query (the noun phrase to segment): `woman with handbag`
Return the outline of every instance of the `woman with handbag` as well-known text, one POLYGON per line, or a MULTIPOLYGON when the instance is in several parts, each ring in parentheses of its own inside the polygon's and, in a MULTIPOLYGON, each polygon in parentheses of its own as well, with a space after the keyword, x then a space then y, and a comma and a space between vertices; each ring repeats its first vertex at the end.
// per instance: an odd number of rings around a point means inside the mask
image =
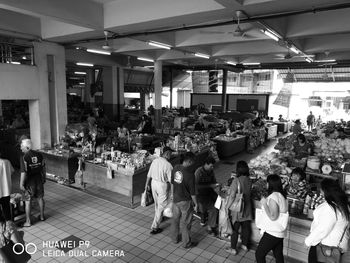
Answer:
MULTIPOLYGON (((23 240, 19 234, 16 225, 11 221, 6 221, 4 217, 0 211, 0 263, 25 263, 30 259, 30 255, 24 252, 18 255, 13 252, 13 245, 17 243, 24 245, 23 240)), ((21 250, 20 246, 17 247, 21 250)))
POLYGON ((321 183, 321 191, 326 201, 317 207, 314 212, 314 218, 311 227, 310 233, 305 240, 306 246, 310 247, 309 251, 308 260, 309 263, 324 262, 340 262, 342 253, 346 251, 348 247, 348 241, 349 237, 348 228, 350 213, 346 195, 337 181, 326 178, 321 183))
POLYGON ((238 161, 236 168, 236 173, 237 175, 232 182, 230 187, 229 194, 227 198, 226 207, 227 214, 229 215, 232 226, 231 246, 226 248, 226 252, 236 255, 237 253, 237 245, 239 230, 240 226, 242 228, 241 235, 242 243, 241 248, 248 252, 251 233, 252 208, 251 193, 251 188, 252 184, 249 175, 249 167, 245 161, 238 161))
MULTIPOLYGON (((282 213, 288 213, 288 203, 286 198, 286 194, 283 189, 281 180, 279 176, 275 174, 267 176, 268 191, 268 195, 269 194, 267 198, 262 198, 260 202, 263 209, 267 216, 271 220, 269 224, 279 224, 278 220, 282 213)), ((274 229, 274 231, 270 230, 268 225, 266 225, 266 228, 261 230, 264 232, 262 237, 258 245, 255 255, 257 263, 266 263, 266 256, 270 250, 272 250, 276 261, 276 263, 284 263, 283 250, 283 241, 285 234, 285 229, 276 231, 271 225, 270 229, 274 229)))

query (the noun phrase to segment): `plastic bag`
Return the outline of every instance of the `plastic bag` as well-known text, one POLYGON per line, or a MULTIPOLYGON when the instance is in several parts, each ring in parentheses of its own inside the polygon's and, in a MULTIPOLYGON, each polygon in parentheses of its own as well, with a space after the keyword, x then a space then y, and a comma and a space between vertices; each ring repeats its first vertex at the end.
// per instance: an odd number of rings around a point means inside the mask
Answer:
POLYGON ((153 202, 154 204, 154 202, 151 189, 150 187, 148 188, 142 193, 141 198, 141 206, 144 207, 151 205, 153 202))

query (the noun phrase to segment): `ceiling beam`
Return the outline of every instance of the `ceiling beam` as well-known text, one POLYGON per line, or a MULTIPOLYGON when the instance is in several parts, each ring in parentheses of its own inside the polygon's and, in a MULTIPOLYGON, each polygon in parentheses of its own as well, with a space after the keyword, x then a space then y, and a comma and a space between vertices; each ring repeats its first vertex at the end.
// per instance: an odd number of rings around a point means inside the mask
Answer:
POLYGON ((71 1, 69 0, 37 0, 33 1, 19 0, 15 1, 11 0, 0 0, 0 8, 8 10, 42 18, 47 18, 74 25, 96 29, 103 29, 103 5, 92 1, 78 0, 71 1))

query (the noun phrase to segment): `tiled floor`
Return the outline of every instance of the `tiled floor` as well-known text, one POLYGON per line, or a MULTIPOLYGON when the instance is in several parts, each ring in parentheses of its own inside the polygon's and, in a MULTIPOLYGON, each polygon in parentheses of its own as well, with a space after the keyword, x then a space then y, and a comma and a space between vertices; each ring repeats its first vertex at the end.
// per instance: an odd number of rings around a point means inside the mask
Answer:
MULTIPOLYGON (((48 181, 45 185, 46 212, 47 220, 43 222, 36 222, 31 228, 23 228, 26 243, 33 243, 37 246, 38 250, 29 262, 125 262, 129 263, 148 262, 157 263, 162 262, 193 262, 197 263, 212 262, 234 262, 247 263, 254 262, 254 251, 241 251, 235 256, 227 254, 224 249, 230 243, 207 235, 205 229, 199 225, 199 220, 193 220, 192 227, 192 239, 198 242, 197 247, 187 250, 183 249, 180 244, 174 245, 169 236, 170 221, 166 221, 162 223, 163 232, 153 236, 149 234, 154 212, 153 206, 130 209, 72 188, 48 181), (43 247, 43 242, 48 241, 52 242, 61 240, 72 235, 91 244, 87 246, 82 244, 64 255, 58 249, 43 247), (113 256, 102 256, 97 253, 109 251, 115 252, 113 256)), ((240 159, 248 160, 256 155, 243 154, 234 157, 228 162, 220 162, 215 169, 219 182, 225 182, 233 169, 232 161, 240 159)), ((256 154, 262 151, 269 151, 276 142, 272 142, 266 146, 261 147, 256 154)), ((269 256, 267 262, 274 262, 273 257, 269 256)), ((29 249, 33 250, 33 244, 29 249)))

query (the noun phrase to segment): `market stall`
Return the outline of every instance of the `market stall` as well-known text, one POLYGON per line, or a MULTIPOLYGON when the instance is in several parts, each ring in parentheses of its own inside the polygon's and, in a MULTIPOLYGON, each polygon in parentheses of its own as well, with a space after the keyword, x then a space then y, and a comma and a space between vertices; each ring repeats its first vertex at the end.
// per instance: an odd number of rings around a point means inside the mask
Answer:
POLYGON ((286 133, 290 131, 292 127, 292 123, 290 122, 286 122, 288 121, 283 122, 275 121, 277 122, 273 122, 278 126, 277 131, 277 132, 286 133))
POLYGON ((246 144, 246 136, 243 135, 227 136, 223 134, 215 137, 212 139, 217 143, 216 148, 219 158, 222 159, 229 157, 233 155, 241 152, 245 150, 246 144))

